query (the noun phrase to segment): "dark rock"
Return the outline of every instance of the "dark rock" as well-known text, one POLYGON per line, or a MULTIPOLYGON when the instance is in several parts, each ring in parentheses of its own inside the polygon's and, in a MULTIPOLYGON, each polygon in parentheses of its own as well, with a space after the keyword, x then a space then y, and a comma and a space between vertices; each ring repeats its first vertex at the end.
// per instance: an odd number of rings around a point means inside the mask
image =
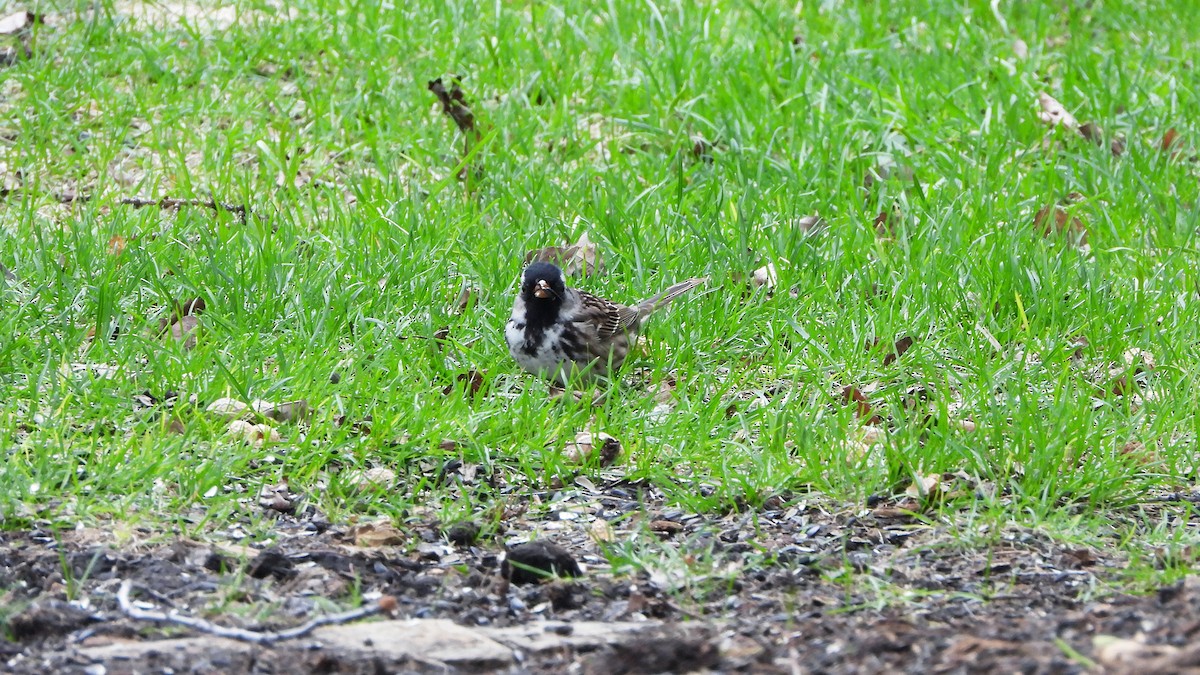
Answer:
POLYGON ((262 551, 250 564, 246 573, 253 578, 262 579, 269 576, 281 580, 285 580, 295 575, 295 567, 291 560, 277 549, 273 548, 262 551))
POLYGON ((574 558, 562 548, 545 540, 537 540, 510 548, 501 567, 501 575, 513 583, 520 584, 537 583, 556 576, 563 577, 581 577, 582 572, 574 558))
POLYGON ((444 533, 447 540, 456 546, 467 547, 473 545, 478 539, 480 532, 479 526, 474 523, 468 521, 464 521, 452 525, 445 529, 444 533))
POLYGON ((75 606, 69 603, 56 600, 38 601, 8 619, 7 624, 8 631, 12 638, 21 642, 56 636, 61 636, 100 620, 93 613, 75 606))

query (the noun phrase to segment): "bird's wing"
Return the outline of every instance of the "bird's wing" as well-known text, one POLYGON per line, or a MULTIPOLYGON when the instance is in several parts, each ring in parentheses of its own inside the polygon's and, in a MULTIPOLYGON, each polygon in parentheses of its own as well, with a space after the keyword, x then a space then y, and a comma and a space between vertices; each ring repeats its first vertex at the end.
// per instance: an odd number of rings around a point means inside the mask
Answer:
POLYGON ((699 277, 676 283, 659 294, 639 303, 635 310, 639 319, 644 318, 661 307, 665 306, 677 297, 708 281, 707 277, 699 277))
POLYGON ((636 327, 642 315, 638 309, 618 304, 598 297, 585 292, 579 291, 581 306, 579 321, 584 322, 593 326, 599 339, 605 340, 636 327))

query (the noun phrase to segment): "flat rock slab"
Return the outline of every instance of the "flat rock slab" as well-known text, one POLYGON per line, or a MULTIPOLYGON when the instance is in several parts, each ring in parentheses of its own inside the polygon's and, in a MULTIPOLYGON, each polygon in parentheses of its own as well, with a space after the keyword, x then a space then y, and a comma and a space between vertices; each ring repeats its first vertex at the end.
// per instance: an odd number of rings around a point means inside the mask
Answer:
POLYGON ((681 627, 668 626, 655 622, 542 622, 503 628, 469 628, 440 618, 370 622, 322 627, 305 638, 268 645, 258 645, 215 636, 203 636, 151 641, 119 641, 76 649, 67 660, 90 673, 105 674, 173 670, 178 673, 221 672, 303 672, 309 670, 338 673, 377 672, 378 667, 393 672, 400 670, 419 671, 438 670, 487 671, 517 666, 524 657, 555 651, 582 652, 621 645, 668 632, 708 632, 709 627, 698 624, 681 627))
MULTIPOLYGON (((510 627, 483 629, 491 639, 530 654, 536 654, 565 647, 576 649, 593 649, 603 646, 623 643, 631 639, 659 633, 664 626, 657 622, 539 622, 510 627)), ((688 628, 700 629, 701 625, 697 624, 688 628)), ((682 630, 681 626, 673 627, 682 630)))
POLYGON ((313 632, 312 638, 326 650, 348 654, 358 654, 395 663, 419 661, 476 669, 505 667, 514 663, 513 650, 490 638, 486 629, 471 629, 443 619, 422 619, 373 622, 324 627, 313 632))

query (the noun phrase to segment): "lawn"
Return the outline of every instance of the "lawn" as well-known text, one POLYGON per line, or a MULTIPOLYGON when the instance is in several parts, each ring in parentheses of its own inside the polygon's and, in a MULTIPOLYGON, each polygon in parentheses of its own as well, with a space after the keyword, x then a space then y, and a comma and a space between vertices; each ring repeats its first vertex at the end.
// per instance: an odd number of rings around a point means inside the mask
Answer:
MULTIPOLYGON (((902 611, 961 593, 983 606, 1022 580, 986 574, 967 588, 906 582, 886 573, 907 553, 991 561, 1002 551, 1069 551, 1088 579, 1070 598, 1138 597, 1191 575, 1200 542, 1194 512, 1200 379, 1198 137, 1200 12, 1193 2, 732 2, 705 3, 236 1, 232 4, 103 1, 4 4, 0 48, 0 412, 0 527, 10 543, 32 537, 62 551, 145 551, 183 541, 253 553, 313 532, 425 562, 441 528, 473 523, 480 557, 535 537, 554 539, 587 564, 586 578, 651 585, 689 620, 715 619, 754 571, 807 569, 810 580, 775 597, 839 589, 841 611, 902 611), (527 253, 589 237, 601 267, 568 283, 629 304, 692 276, 710 280, 648 321, 645 343, 617 377, 563 393, 518 369, 502 338, 527 253), (855 527, 867 520, 904 535, 868 563, 855 560, 855 527), (614 436, 623 450, 611 465, 569 446, 583 432, 614 436), (461 96, 450 116, 430 87, 436 79, 461 96), (824 527, 829 541, 804 548, 808 525, 824 527)), ((62 555, 60 587, 38 595, 18 576, 0 574, 1 622, 47 598, 78 601, 95 567, 80 572, 62 555)), ((320 609, 351 607, 387 588, 360 581, 324 595, 320 609)), ((1065 638, 1061 656, 1078 668, 1104 656, 1088 642, 1065 638)), ((82 594, 117 617, 112 587, 82 594)), ((231 606, 209 601, 189 606, 219 616, 231 606)))

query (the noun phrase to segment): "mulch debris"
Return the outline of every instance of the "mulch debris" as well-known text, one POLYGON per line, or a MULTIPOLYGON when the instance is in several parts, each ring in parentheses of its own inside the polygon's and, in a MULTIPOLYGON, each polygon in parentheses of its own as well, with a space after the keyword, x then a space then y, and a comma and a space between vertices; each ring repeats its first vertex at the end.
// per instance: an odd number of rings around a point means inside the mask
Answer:
MULTIPOLYGON (((575 622, 645 622, 647 633, 594 650, 528 654, 514 668, 522 672, 560 672, 568 664, 585 673, 686 672, 697 669, 749 672, 1084 672, 1099 663, 1114 672, 1166 662, 1177 669, 1200 628, 1200 584, 1190 578, 1146 596, 1105 593, 1105 580, 1116 577, 1125 562, 1108 552, 1066 545, 1016 525, 994 534, 990 547, 967 545, 936 517, 876 518, 874 509, 794 499, 769 499, 770 508, 722 515, 688 513, 666 504, 654 486, 617 480, 600 487, 538 495, 545 520, 526 514, 500 534, 457 523, 413 522, 396 524, 409 535, 402 545, 356 546, 350 525, 308 526, 315 509, 279 516, 273 541, 253 545, 216 535, 206 542, 145 533, 145 540, 84 528, 53 533, 38 529, 0 534, 0 577, 7 641, 0 641, 0 661, 9 672, 85 672, 78 650, 121 640, 154 640, 193 634, 180 627, 138 622, 121 612, 115 597, 121 581, 132 580, 140 599, 157 607, 249 630, 276 631, 363 600, 393 596, 398 619, 448 619, 463 627, 514 628, 542 621, 575 622), (1133 663, 1105 664, 1110 651, 1095 646, 1111 638, 1156 648, 1119 652, 1133 663), (518 578, 512 555, 533 552, 525 567, 556 571, 556 578, 518 578), (605 546, 642 553, 637 566, 622 556, 603 556, 605 546), (683 633, 662 632, 660 625, 706 629, 683 633), (603 540, 595 537, 601 517, 609 527, 603 540)), ((288 668, 313 666, 311 650, 300 642, 275 644, 271 659, 256 661, 242 652, 226 654, 230 665, 252 660, 256 672, 286 672, 288 668)), ((325 662, 327 672, 363 672, 364 664, 325 662)))

